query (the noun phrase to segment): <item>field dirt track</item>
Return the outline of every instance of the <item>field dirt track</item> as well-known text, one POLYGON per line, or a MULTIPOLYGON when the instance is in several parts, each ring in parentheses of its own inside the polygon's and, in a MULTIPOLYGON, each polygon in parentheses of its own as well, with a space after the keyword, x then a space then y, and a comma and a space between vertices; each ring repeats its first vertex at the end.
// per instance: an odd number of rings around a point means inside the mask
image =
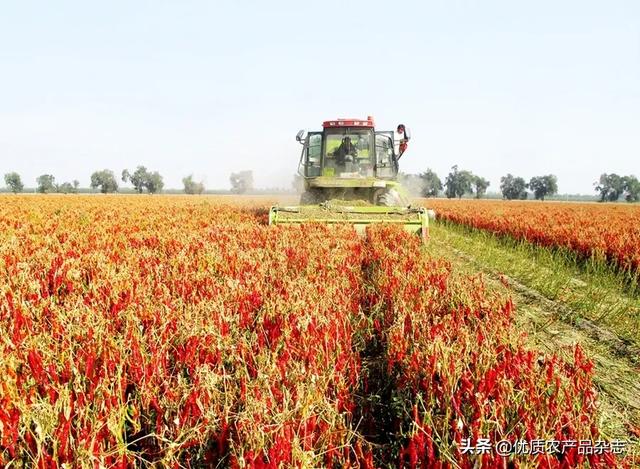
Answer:
POLYGON ((194 196, 4 196, 0 198, 0 465, 58 467, 64 463, 87 467, 143 467, 151 464, 176 467, 500 467, 636 467, 639 423, 637 344, 620 333, 625 322, 598 323, 583 312, 487 262, 472 246, 486 242, 437 222, 425 247, 417 237, 389 225, 371 227, 364 238, 356 236, 350 226, 267 227, 269 205, 296 203, 295 198, 194 196), (465 452, 464 445, 480 438, 513 443, 534 440, 600 442, 602 451, 584 455, 577 444, 527 455, 465 452), (615 455, 611 441, 625 442, 627 452, 615 455))

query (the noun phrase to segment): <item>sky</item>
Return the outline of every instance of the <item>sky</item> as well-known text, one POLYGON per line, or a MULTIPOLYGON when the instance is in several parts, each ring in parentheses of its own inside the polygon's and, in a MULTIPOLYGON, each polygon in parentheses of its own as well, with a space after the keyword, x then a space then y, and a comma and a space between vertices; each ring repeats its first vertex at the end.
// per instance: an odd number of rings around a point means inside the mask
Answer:
POLYGON ((319 130, 324 119, 374 116, 378 130, 392 130, 401 122, 411 129, 412 139, 400 169, 413 174, 431 168, 444 178, 453 164, 491 180, 490 191, 498 191, 500 177, 510 173, 528 179, 535 175, 556 174, 560 192, 594 194, 593 183, 603 171, 640 176, 640 4, 637 0, 437 1, 226 1, 73 1, 39 2, 27 0, 18 2, 3 1, 0 16, 0 173, 17 171, 31 188, 39 174, 52 173, 59 183, 76 179, 88 187, 91 172, 108 167, 117 174, 141 164, 164 175, 165 187, 182 188, 181 179, 191 173, 209 188, 228 188, 230 172, 253 169, 256 187, 290 187, 302 147, 294 140, 298 129, 319 130))

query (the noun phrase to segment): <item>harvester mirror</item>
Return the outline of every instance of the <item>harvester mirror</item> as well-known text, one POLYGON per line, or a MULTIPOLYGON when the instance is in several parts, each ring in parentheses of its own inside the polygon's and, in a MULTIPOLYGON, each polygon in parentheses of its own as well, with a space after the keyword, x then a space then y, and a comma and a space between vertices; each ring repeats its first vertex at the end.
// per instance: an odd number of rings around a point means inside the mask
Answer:
POLYGON ((405 127, 404 134, 405 138, 407 141, 411 139, 411 133, 410 129, 405 127))
POLYGON ((296 141, 300 142, 298 143, 303 143, 303 139, 305 132, 304 130, 300 130, 297 134, 296 137, 296 141))

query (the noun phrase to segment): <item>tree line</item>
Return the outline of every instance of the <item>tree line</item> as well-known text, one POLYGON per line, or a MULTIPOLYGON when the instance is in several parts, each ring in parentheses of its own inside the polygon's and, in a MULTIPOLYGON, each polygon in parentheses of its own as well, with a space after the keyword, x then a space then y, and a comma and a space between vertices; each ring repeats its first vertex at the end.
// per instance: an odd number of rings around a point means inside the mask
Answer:
MULTIPOLYGON (((158 171, 150 171, 144 166, 138 166, 132 173, 126 168, 121 173, 120 180, 125 183, 130 183, 136 192, 154 194, 162 192, 164 185, 163 178, 158 171)), ((76 180, 70 182, 56 183, 55 177, 50 174, 44 174, 36 177, 36 193, 78 193, 80 182, 76 180)), ((90 188, 105 194, 119 192, 119 183, 113 171, 108 169, 92 172, 90 179, 90 188)), ((231 191, 238 194, 245 193, 253 190, 253 171, 242 171, 237 173, 232 173, 230 177, 231 191)), ((195 181, 192 174, 182 178, 183 190, 186 194, 201 194, 206 190, 203 181, 195 181)), ((24 185, 20 175, 14 171, 4 174, 4 180, 7 187, 12 193, 20 193, 24 191, 24 185)))
MULTIPOLYGON (((435 197, 441 194, 449 198, 461 198, 466 195, 470 195, 478 199, 484 197, 490 185, 488 180, 469 171, 460 169, 455 164, 445 179, 444 184, 436 173, 430 169, 418 175, 402 174, 399 179, 412 193, 425 197, 435 197)), ((543 200, 549 196, 557 193, 558 189, 556 176, 552 175, 538 176, 531 178, 528 183, 522 178, 508 174, 501 178, 500 190, 504 199, 511 200, 518 199, 523 200, 529 198, 529 189, 536 200, 543 200)))
MULTIPOLYGON (((419 174, 400 174, 398 179, 415 195, 426 197, 435 197, 441 195, 451 198, 459 198, 469 195, 479 199, 485 196, 490 184, 488 180, 467 170, 460 169, 454 165, 443 182, 435 172, 429 169, 419 174)), ((558 193, 558 181, 554 174, 531 177, 528 182, 524 178, 510 174, 500 178, 500 191, 504 200, 526 200, 531 194, 535 200, 543 200, 558 193)), ((633 175, 621 176, 614 173, 603 173, 594 185, 600 202, 624 200, 628 202, 640 202, 640 181, 633 175)), ((139 166, 131 173, 127 168, 121 172, 120 180, 125 183, 130 183, 136 192, 154 194, 162 192, 164 185, 163 177, 156 171, 150 171, 144 166, 139 166)), ((43 174, 36 178, 36 192, 41 193, 77 193, 79 189, 79 181, 57 183, 54 176, 50 174, 43 174)), ((92 174, 90 180, 90 189, 106 194, 117 192, 120 186, 113 170, 103 169, 92 174)), ((241 194, 253 191, 253 171, 241 171, 230 174, 231 193, 241 194)), ((202 194, 206 190, 203 181, 194 181, 193 174, 182 178, 183 190, 186 194, 202 194)), ((4 175, 5 184, 10 191, 18 193, 25 189, 19 173, 11 172, 4 175)), ((293 185, 297 188, 301 182, 294 177, 293 185)))
MULTIPOLYGON (((466 195, 470 195, 476 198, 482 198, 490 185, 489 181, 467 170, 461 170, 455 164, 443 182, 435 172, 429 169, 419 174, 400 174, 400 180, 413 194, 425 197, 435 197, 441 195, 451 198, 461 198, 466 195)), ((535 200, 543 200, 558 193, 558 181, 556 176, 551 174, 532 177, 527 181, 523 177, 515 176, 510 173, 500 178, 500 189, 503 199, 510 200, 527 200, 531 194, 535 200)), ((600 202, 615 201, 623 199, 629 202, 636 202, 640 200, 640 182, 634 175, 622 176, 606 173, 601 175, 598 182, 594 183, 600 202)))
MULTIPOLYGON (((121 176, 122 182, 130 182, 138 193, 147 192, 152 194, 161 192, 164 186, 163 177, 156 171, 150 172, 143 166, 138 166, 132 175, 127 169, 122 171, 121 176)), ((50 174, 44 174, 36 177, 36 192, 41 193, 77 193, 79 189, 79 181, 75 180, 71 183, 67 182, 57 183, 55 177, 50 174)), ((119 184, 113 171, 108 169, 105 169, 93 172, 90 178, 90 188, 105 193, 110 193, 117 192, 119 188, 119 184)), ((11 172, 4 175, 4 179, 8 189, 15 193, 23 192, 24 185, 19 174, 15 172, 11 172)))
POLYGON ((599 199, 601 202, 610 201, 618 201, 621 197, 628 202, 638 202, 640 199, 640 182, 634 175, 624 176, 620 176, 614 173, 610 174, 605 173, 600 176, 599 180, 596 184, 596 190, 599 194, 599 199))

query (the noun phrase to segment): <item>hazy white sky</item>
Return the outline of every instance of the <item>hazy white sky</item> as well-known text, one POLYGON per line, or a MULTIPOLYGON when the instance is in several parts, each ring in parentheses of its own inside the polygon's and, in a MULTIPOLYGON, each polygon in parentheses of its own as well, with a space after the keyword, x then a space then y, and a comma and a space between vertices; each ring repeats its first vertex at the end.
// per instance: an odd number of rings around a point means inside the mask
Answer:
POLYGON ((190 173, 205 180, 208 188, 229 187, 229 172, 253 168, 257 186, 289 186, 301 151, 294 137, 299 128, 318 129, 323 120, 340 116, 375 116, 379 130, 393 129, 400 121, 412 129, 413 139, 400 165, 407 173, 433 168, 443 179, 453 163, 488 178, 495 192, 501 176, 508 172, 525 177, 550 173, 557 174, 561 192, 593 193, 593 183, 601 172, 633 173, 640 177, 640 2, 633 0, 441 1, 291 2, 225 1, 120 1, 96 2, 59 0, 55 2, 2 2, 0 17, 0 173, 17 170, 30 187, 41 173, 53 173, 59 182, 78 178, 84 187, 94 169, 111 168, 117 173, 140 164, 163 173, 167 187, 181 187, 181 177, 190 173))

